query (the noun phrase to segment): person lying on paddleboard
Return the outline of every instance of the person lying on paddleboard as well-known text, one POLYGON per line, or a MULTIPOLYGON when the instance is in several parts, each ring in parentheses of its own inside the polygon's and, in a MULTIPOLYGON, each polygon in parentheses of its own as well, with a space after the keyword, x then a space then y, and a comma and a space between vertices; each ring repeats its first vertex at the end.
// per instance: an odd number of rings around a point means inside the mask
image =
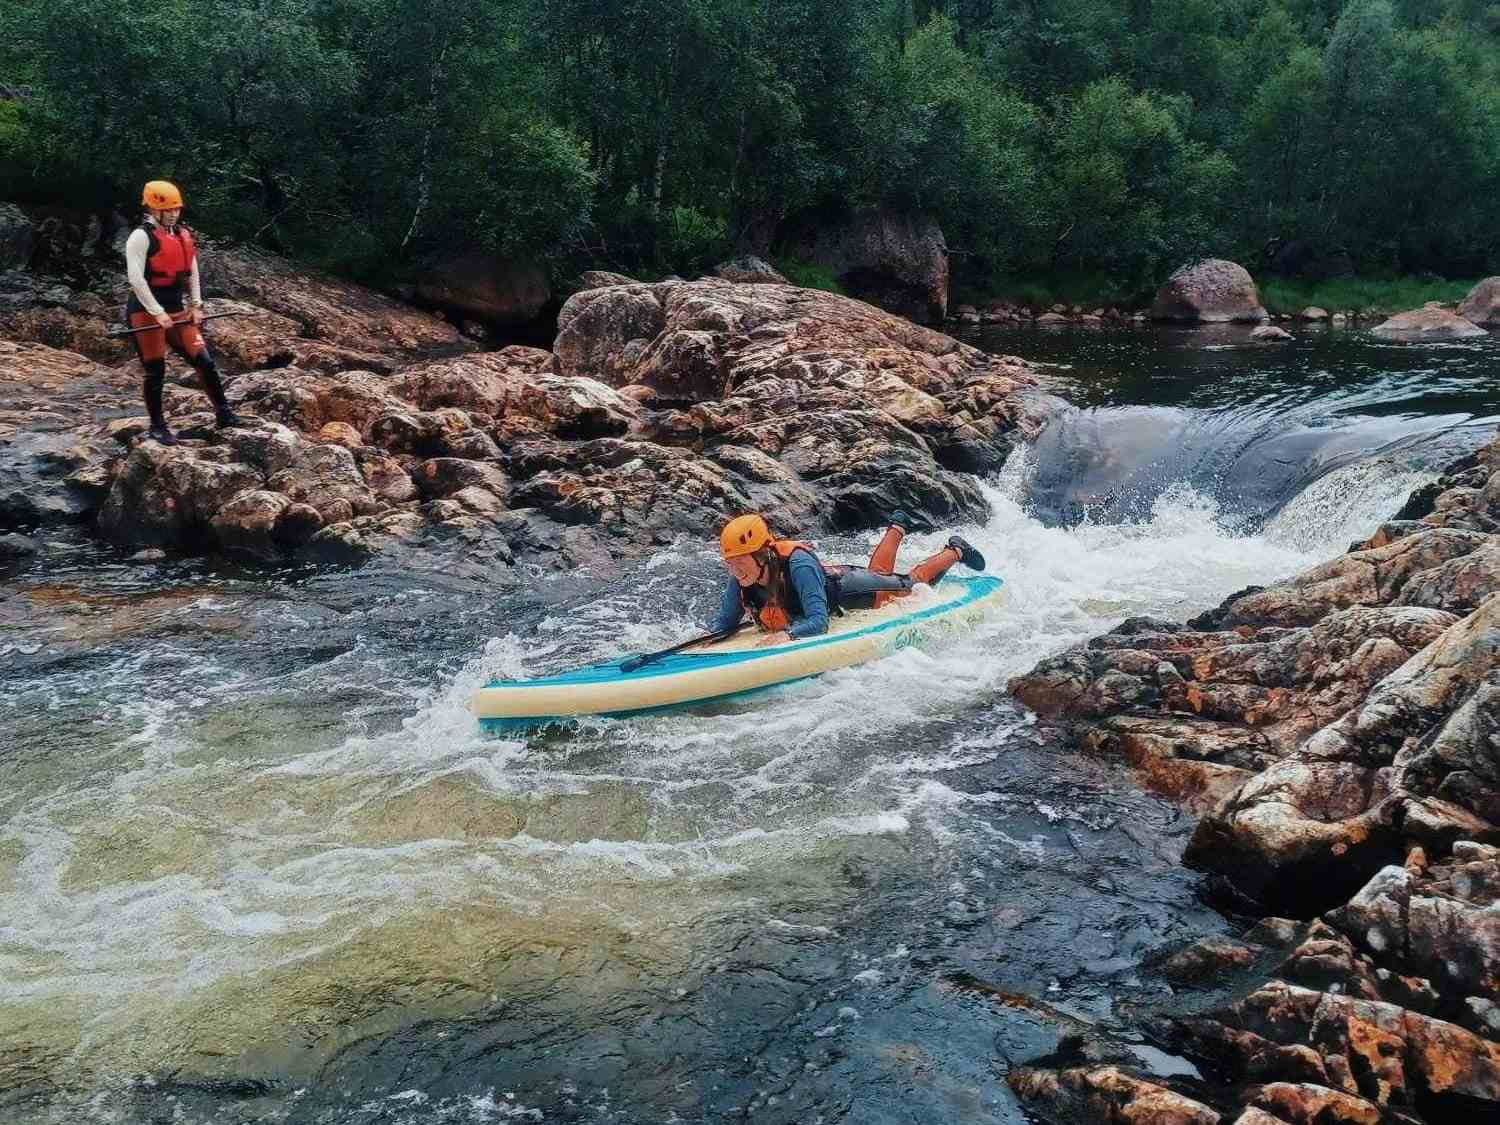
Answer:
POLYGON ((957 562, 977 571, 985 568, 983 556, 969 543, 955 534, 944 549, 903 574, 893 572, 896 556, 910 518, 897 511, 866 567, 824 564, 806 543, 775 539, 762 516, 753 513, 730 520, 720 535, 721 554, 730 573, 713 632, 733 630, 747 610, 768 635, 759 643, 764 646, 826 633, 831 611, 877 608, 911 594, 916 583, 934 584, 957 562))

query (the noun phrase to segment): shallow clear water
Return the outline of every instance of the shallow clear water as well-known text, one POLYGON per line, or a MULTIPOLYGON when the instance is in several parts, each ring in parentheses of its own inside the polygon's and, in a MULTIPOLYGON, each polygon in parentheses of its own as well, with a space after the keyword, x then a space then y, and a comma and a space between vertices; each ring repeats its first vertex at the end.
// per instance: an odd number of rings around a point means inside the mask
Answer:
MULTIPOLYGON (((1165 998, 1161 983, 1138 968, 1145 950, 1229 925, 1197 899, 1198 878, 1177 865, 1191 819, 1136 787, 1120 765, 1045 748, 1004 684, 1047 654, 1141 612, 1179 617, 1331 555, 1389 513, 1429 468, 1358 458, 1287 498, 1252 530, 1191 476, 1154 491, 1133 521, 1060 524, 1035 517, 1038 457, 1017 454, 990 488, 994 517, 965 530, 1011 587, 1007 608, 958 641, 698 713, 609 722, 515 740, 480 738, 464 704, 488 676, 528 674, 670 642, 700 627, 716 600, 718 565, 701 544, 684 543, 616 576, 577 574, 502 591, 472 579, 362 571, 268 575, 195 563, 129 564, 68 535, 0 584, 0 1119, 21 1121, 574 1122, 1024 1120, 1001 1078, 1008 1061, 1043 1053, 1080 1024, 1134 1034, 1133 1010, 1165 998)), ((833 557, 859 558, 874 536, 821 543, 833 557)), ((914 536, 902 556, 914 560, 940 536, 914 536)))

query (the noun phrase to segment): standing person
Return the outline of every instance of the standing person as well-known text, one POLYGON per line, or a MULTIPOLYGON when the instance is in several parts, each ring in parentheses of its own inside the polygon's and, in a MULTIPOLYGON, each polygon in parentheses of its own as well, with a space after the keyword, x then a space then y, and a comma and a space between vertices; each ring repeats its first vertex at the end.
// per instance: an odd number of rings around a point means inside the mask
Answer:
POLYGON ((721 556, 730 574, 712 632, 726 632, 739 622, 747 609, 767 636, 759 643, 766 645, 820 635, 828 630, 830 613, 845 609, 880 608, 894 599, 910 596, 916 583, 935 584, 957 562, 979 572, 986 566, 982 555, 965 540, 954 534, 943 549, 904 573, 894 573, 897 552, 911 519, 905 512, 895 512, 867 567, 823 563, 805 542, 775 539, 762 515, 752 513, 729 521, 720 535, 721 556))
POLYGON ((178 443, 165 421, 162 404, 168 344, 198 372, 215 411, 217 425, 221 428, 244 424, 228 405, 216 365, 198 328, 203 318, 200 278, 193 232, 180 222, 184 202, 178 188, 168 181, 147 182, 142 195, 147 215, 127 240, 125 252, 130 293, 126 308, 129 328, 156 326, 131 335, 144 370, 144 397, 150 420, 149 436, 167 446, 178 443))

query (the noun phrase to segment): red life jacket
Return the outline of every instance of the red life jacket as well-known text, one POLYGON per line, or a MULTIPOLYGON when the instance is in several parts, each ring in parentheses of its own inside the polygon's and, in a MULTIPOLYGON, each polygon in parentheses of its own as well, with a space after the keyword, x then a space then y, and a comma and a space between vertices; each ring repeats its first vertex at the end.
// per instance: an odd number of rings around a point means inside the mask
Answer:
MULTIPOLYGON (((748 588, 740 587, 741 604, 752 613, 761 627, 768 632, 779 632, 788 629, 793 618, 805 615, 794 584, 788 579, 785 584, 787 605, 771 603, 768 598, 768 591, 758 585, 748 588)), ((805 551, 817 561, 825 576, 825 586, 833 586, 827 570, 808 544, 797 541, 777 540, 770 544, 785 564, 796 550, 805 551)), ((829 609, 832 613, 837 600, 834 590, 829 588, 829 609)))
POLYGON ((196 255, 195 243, 190 229, 180 224, 173 230, 148 222, 143 227, 150 240, 145 268, 146 282, 153 289, 181 289, 189 284, 196 255))

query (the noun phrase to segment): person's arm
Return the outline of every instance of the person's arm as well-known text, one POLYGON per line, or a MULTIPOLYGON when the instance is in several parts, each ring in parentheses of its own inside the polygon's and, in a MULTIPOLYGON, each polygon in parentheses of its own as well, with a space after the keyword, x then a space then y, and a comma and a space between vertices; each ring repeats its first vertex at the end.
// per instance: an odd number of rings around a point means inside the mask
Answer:
POLYGON ((824 573, 820 565, 805 552, 799 551, 792 554, 788 564, 789 578, 795 588, 804 611, 803 615, 793 620, 787 631, 791 638, 798 639, 820 635, 827 631, 829 623, 829 610, 824 573))
POLYGON ((745 609, 739 586, 734 578, 730 576, 723 591, 718 614, 710 630, 712 632, 723 632, 737 625, 743 617, 745 609))
POLYGON ((203 304, 201 293, 201 285, 198 259, 195 252, 191 268, 189 289, 190 297, 190 307, 194 309, 201 309, 203 304))
POLYGON ((145 277, 145 269, 150 240, 145 230, 137 228, 128 238, 125 249, 128 282, 132 291, 144 309, 153 316, 164 316, 164 310, 151 291, 145 277))

